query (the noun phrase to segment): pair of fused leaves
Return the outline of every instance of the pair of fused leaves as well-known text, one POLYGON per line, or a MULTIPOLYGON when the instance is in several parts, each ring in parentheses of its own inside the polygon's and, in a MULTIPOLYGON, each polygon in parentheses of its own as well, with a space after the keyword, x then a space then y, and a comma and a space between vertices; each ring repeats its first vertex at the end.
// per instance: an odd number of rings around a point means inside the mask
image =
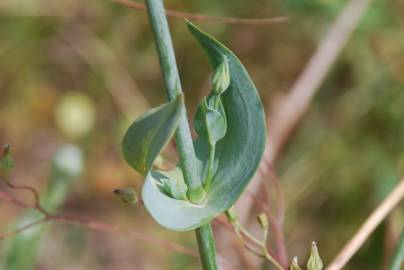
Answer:
POLYGON ((233 205, 242 193, 258 167, 265 145, 265 120, 262 105, 256 89, 244 67, 233 53, 214 38, 203 32, 194 25, 188 22, 189 30, 203 48, 214 70, 215 70, 226 60, 228 65, 229 83, 218 82, 212 92, 208 97, 204 99, 195 117, 194 126, 199 136, 194 143, 196 157, 194 167, 202 181, 205 177, 207 164, 212 143, 216 143, 214 159, 215 169, 203 203, 195 204, 186 199, 186 187, 181 170, 177 168, 172 172, 152 171, 153 161, 173 135, 179 123, 181 115, 185 113, 182 96, 148 112, 130 126, 123 140, 123 152, 125 160, 135 169, 147 177, 142 191, 143 200, 146 207, 155 220, 164 227, 174 230, 192 230, 208 222, 213 218, 233 205), (228 90, 220 92, 224 87, 228 90))

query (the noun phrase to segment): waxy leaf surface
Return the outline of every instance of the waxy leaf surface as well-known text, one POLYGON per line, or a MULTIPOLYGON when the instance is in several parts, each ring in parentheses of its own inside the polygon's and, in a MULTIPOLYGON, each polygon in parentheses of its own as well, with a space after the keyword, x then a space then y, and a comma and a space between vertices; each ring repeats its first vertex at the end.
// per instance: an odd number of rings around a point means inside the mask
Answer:
POLYGON ((181 95, 175 99, 156 108, 152 109, 134 121, 134 122, 129 128, 123 139, 122 147, 125 160, 136 170, 143 175, 147 174, 151 168, 155 159, 173 135, 179 123, 180 116, 184 109, 183 102, 183 96, 181 95))
MULTIPOLYGON (((264 113, 258 93, 247 72, 236 56, 228 49, 219 42, 190 23, 188 23, 190 31, 200 44, 206 53, 214 71, 222 61, 224 56, 228 60, 230 75, 230 86, 221 96, 226 116, 227 128, 225 136, 217 142, 215 158, 216 167, 205 201, 201 204, 194 204, 186 200, 180 200, 172 198, 161 191, 158 186, 159 182, 151 171, 147 174, 142 193, 145 206, 157 222, 168 229, 181 231, 194 229, 208 222, 213 218, 233 205, 240 196, 255 173, 259 165, 265 146, 266 134, 264 113)), ((203 167, 206 162, 209 151, 207 138, 198 137, 194 143, 196 153, 200 163, 200 174, 203 178, 203 167)))

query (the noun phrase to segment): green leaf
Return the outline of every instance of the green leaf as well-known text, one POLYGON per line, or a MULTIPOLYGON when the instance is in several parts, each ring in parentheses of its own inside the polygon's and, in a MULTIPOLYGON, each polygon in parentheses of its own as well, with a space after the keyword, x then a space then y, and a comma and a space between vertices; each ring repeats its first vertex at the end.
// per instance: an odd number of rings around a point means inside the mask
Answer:
POLYGON ((125 160, 136 170, 144 176, 151 168, 155 159, 173 135, 178 126, 180 117, 184 109, 183 100, 183 96, 179 95, 177 98, 165 104, 151 110, 147 112, 134 121, 134 122, 129 128, 123 139, 122 147, 125 160))
POLYGON ((194 120, 194 127, 199 136, 206 138, 211 143, 209 144, 214 144, 225 136, 227 128, 227 124, 226 122, 225 115, 220 113, 219 111, 209 106, 205 97, 199 107, 194 120))
MULTIPOLYGON (((229 88, 221 95, 227 124, 226 135, 217 142, 215 157, 216 167, 209 190, 202 204, 194 204, 188 201, 175 199, 162 192, 158 186, 158 181, 152 173, 148 173, 141 193, 146 207, 156 221, 163 226, 169 229, 181 231, 190 230, 200 227, 233 205, 240 196, 255 173, 259 165, 265 146, 266 137, 265 118, 261 102, 258 93, 247 72, 236 56, 219 42, 190 23, 188 23, 189 29, 205 51, 214 70, 222 63, 224 56, 228 60, 230 79, 229 88)), ((200 135, 194 143, 197 156, 199 160, 200 175, 203 176, 203 167, 208 159, 209 149, 207 140, 200 135)))
POLYGON ((188 188, 186 186, 182 172, 180 168, 176 167, 174 170, 166 172, 160 171, 152 171, 153 178, 157 180, 157 183, 161 185, 161 190, 174 199, 187 200, 187 196, 186 196, 188 188))

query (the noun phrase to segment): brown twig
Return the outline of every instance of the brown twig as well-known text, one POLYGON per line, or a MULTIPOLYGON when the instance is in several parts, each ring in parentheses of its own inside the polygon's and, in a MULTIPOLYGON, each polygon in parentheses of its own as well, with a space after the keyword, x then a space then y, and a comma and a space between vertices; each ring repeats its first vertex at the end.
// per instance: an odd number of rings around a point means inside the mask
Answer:
MULTIPOLYGON (((113 225, 92 220, 89 220, 69 215, 57 215, 50 213, 40 205, 40 196, 38 191, 34 187, 28 186, 21 186, 13 184, 2 176, 0 176, 0 179, 4 181, 11 189, 28 191, 33 195, 35 200, 33 204, 28 204, 21 201, 4 191, 0 189, 0 199, 6 202, 22 208, 27 208, 34 209, 40 212, 44 217, 36 221, 23 226, 10 232, 0 233, 0 241, 17 235, 31 228, 50 221, 54 221, 67 224, 74 225, 97 231, 101 231, 106 232, 124 235, 133 238, 133 239, 157 244, 161 246, 179 253, 197 258, 199 258, 198 254, 194 249, 186 247, 171 241, 154 237, 143 232, 138 232, 131 230, 125 230, 113 225)), ((219 224, 228 230, 233 231, 233 227, 221 217, 219 217, 214 220, 215 224, 219 224)))
POLYGON ((49 220, 46 217, 25 225, 15 230, 0 234, 0 241, 13 237, 31 228, 44 223, 49 220))
MULTIPOLYGON (((31 193, 34 199, 34 205, 30 206, 30 208, 33 208, 37 210, 46 216, 50 214, 41 206, 40 202, 40 198, 39 193, 34 187, 23 185, 17 185, 12 183, 4 176, 0 176, 0 180, 4 181, 9 188, 17 190, 23 190, 28 192, 31 193)), ((20 203, 20 206, 24 205, 22 204, 24 203, 20 203)))
POLYGON ((404 179, 402 179, 397 185, 394 189, 383 201, 372 213, 363 224, 356 233, 335 258, 325 270, 338 270, 342 269, 363 244, 370 235, 376 228, 385 218, 399 203, 404 197, 404 179))
POLYGON ((44 218, 21 227, 12 231, 0 234, 0 241, 17 235, 18 234, 35 226, 51 221, 56 221, 68 224, 75 225, 98 231, 103 231, 125 235, 134 239, 159 244, 157 245, 162 246, 180 253, 194 257, 199 257, 196 251, 190 248, 181 245, 174 242, 154 237, 143 232, 136 232, 132 230, 122 230, 116 226, 91 220, 86 220, 84 219, 66 215, 55 215, 50 213, 40 205, 40 197, 38 192, 34 187, 28 186, 22 186, 13 184, 2 176, 0 176, 2 180, 6 183, 6 185, 12 189, 19 190, 24 190, 30 192, 34 197, 34 203, 30 205, 20 201, 4 191, 0 190, 0 198, 7 202, 23 208, 32 208, 44 215, 44 218))
MULTIPOLYGON (((288 17, 261 18, 257 19, 258 18, 237 18, 220 16, 216 16, 201 14, 197 14, 166 9, 166 15, 170 17, 179 18, 186 18, 191 19, 197 21, 219 21, 227 24, 250 25, 267 25, 284 22, 288 20, 288 17)), ((128 0, 113 0, 114 2, 136 10, 142 11, 146 11, 146 6, 141 3, 128 0)))

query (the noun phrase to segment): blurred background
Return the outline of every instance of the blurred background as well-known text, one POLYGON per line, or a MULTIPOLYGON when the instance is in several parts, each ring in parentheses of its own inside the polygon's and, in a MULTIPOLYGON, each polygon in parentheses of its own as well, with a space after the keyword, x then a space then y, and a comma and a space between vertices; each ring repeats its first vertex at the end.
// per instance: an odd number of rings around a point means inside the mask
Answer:
MULTIPOLYGON (((123 162, 120 152, 120 142, 126 129, 134 118, 149 108, 165 102, 166 98, 153 40, 146 13, 109 1, 0 0, 0 144, 11 143, 17 166, 12 174, 12 182, 33 186, 46 196, 55 177, 55 153, 69 143, 77 159, 83 159, 79 166, 81 172, 68 177, 71 183, 52 207, 60 212, 95 220, 196 248, 193 233, 176 233, 163 229, 154 222, 141 204, 125 205, 112 192, 115 188, 132 187, 140 191, 144 179, 123 162)), ((349 41, 318 90, 301 121, 290 137, 273 165, 284 192, 286 206, 284 230, 289 259, 296 255, 304 262, 312 240, 317 241, 323 261, 329 262, 370 213, 404 175, 404 2, 399 0, 379 1, 370 3, 349 41)), ((190 12, 241 18, 288 17, 288 21, 266 25, 234 25, 212 20, 198 21, 198 25, 219 39, 234 51, 245 65, 260 92, 266 111, 269 115, 279 107, 292 86, 348 1, 344 0, 240 0, 234 1, 166 0, 166 8, 190 12)), ((117 234, 96 231, 61 223, 52 223, 43 234, 35 269, 174 269, 199 269, 198 261, 153 242, 136 240, 117 234)), ((210 68, 201 50, 187 31, 184 21, 179 18, 169 18, 172 35, 190 119, 200 99, 210 91, 210 68)), ((384 269, 389 262, 395 242, 403 227, 404 216, 402 207, 393 212, 375 232, 345 269, 384 269)), ((26 210, 0 201, 0 232, 12 230, 21 218, 29 214, 26 210)), ((11 239, 0 241, 0 269, 9 270, 6 265, 11 239)), ((176 158, 172 150, 162 156, 160 167, 170 165, 176 158)), ((1 187, 28 203, 33 200, 27 193, 8 190, 2 183, 1 187)), ((249 269, 241 264, 236 269, 249 269)), ((231 263, 236 258, 224 258, 231 263)), ((23 260, 18 256, 11 260, 23 260)))

